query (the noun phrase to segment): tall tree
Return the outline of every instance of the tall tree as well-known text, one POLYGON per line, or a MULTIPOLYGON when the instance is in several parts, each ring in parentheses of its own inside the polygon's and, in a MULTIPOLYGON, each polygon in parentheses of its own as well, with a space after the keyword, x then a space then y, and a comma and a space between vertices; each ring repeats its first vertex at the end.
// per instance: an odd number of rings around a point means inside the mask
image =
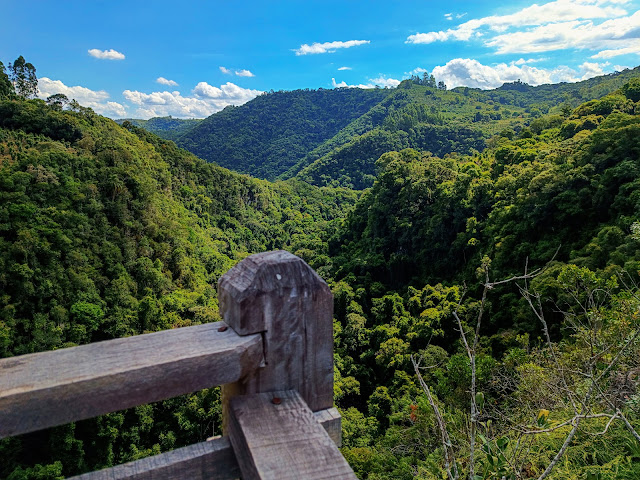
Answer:
POLYGON ((37 86, 38 82, 35 67, 30 63, 25 60, 23 56, 19 56, 14 62, 9 64, 10 79, 14 87, 17 94, 25 98, 35 97, 37 93, 37 86))
POLYGON ((0 60, 0 98, 10 96, 14 92, 13 87, 11 83, 7 74, 6 74, 4 65, 0 60))
POLYGON ((60 110, 69 104, 69 100, 67 96, 61 93, 57 93, 47 97, 46 102, 49 105, 60 110))

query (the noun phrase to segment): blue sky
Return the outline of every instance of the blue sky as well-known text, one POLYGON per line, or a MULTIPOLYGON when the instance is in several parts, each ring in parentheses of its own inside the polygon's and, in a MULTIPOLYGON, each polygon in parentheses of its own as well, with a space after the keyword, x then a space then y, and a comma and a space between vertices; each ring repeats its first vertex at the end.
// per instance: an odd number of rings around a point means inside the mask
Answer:
POLYGON ((231 104, 240 105, 264 91, 343 86, 394 86, 413 73, 429 72, 452 88, 461 85, 490 89, 517 78, 532 84, 573 81, 640 65, 640 0, 596 0, 514 1, 502 7, 489 2, 451 0, 442 2, 405 0, 401 2, 348 0, 243 2, 215 1, 31 1, 4 1, 2 27, 0 31, 0 60, 7 64, 21 54, 37 68, 41 97, 60 92, 107 116, 145 118, 168 115, 187 118, 202 118, 231 104))

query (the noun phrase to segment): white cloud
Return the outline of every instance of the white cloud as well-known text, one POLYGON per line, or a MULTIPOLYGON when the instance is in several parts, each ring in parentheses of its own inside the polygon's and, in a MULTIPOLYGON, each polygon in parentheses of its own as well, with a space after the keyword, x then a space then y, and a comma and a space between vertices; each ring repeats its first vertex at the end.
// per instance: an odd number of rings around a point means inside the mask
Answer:
POLYGON ((244 69, 240 70, 236 70, 235 73, 237 76, 244 77, 253 77, 255 76, 251 71, 244 69))
POLYGON ((343 66, 338 68, 338 71, 341 71, 352 70, 352 67, 343 66))
POLYGON ((137 91, 125 90, 122 95, 130 102, 137 106, 136 117, 145 118, 170 115, 185 118, 204 118, 220 110, 229 105, 242 105, 263 92, 258 90, 246 89, 229 82, 219 87, 212 86, 205 82, 200 82, 193 88, 191 96, 184 96, 178 91, 170 92, 166 91, 147 93, 137 91))
POLYGON ((547 60, 547 58, 542 57, 544 58, 531 58, 527 59, 521 58, 513 62, 512 63, 516 65, 522 65, 531 63, 535 63, 547 60))
POLYGON ((444 14, 445 19, 451 21, 452 21, 454 17, 454 15, 456 19, 460 19, 467 15, 467 12, 465 12, 460 14, 448 13, 444 14))
POLYGON ((603 64, 586 62, 579 66, 577 71, 566 66, 562 66, 552 69, 547 69, 532 67, 528 65, 518 65, 516 61, 509 64, 502 63, 492 66, 484 65, 473 59, 455 58, 443 66, 436 66, 432 72, 438 81, 443 81, 449 89, 459 86, 466 86, 484 89, 490 89, 499 87, 504 83, 519 80, 532 85, 536 85, 563 82, 574 82, 605 74, 604 69, 608 64, 603 64))
POLYGON ((427 44, 432 43, 438 41, 444 41, 448 40, 452 36, 458 40, 468 40, 471 35, 462 36, 461 33, 457 33, 457 31, 449 29, 451 30, 444 31, 424 33, 419 33, 409 36, 405 42, 406 43, 423 44, 427 44))
POLYGON ((543 52, 571 48, 595 50, 625 48, 634 40, 640 39, 640 10, 630 16, 608 20, 597 25, 590 21, 574 21, 542 25, 526 31, 508 33, 497 36, 484 43, 488 46, 496 48, 496 53, 522 53, 543 52))
POLYGON ((236 70, 234 71, 223 66, 218 67, 222 73, 227 75, 231 75, 235 74, 236 76, 245 77, 254 77, 255 75, 250 71, 246 69, 236 70))
POLYGON ((615 65, 614 68, 614 70, 618 72, 622 72, 623 71, 631 68, 632 67, 621 65, 615 65))
POLYGON ((400 83, 401 81, 396 79, 390 78, 386 78, 382 76, 380 77, 369 80, 373 84, 373 86, 390 87, 397 87, 400 83))
POLYGON ((377 87, 389 87, 393 88, 398 86, 400 84, 400 80, 399 80, 382 76, 373 79, 369 79, 369 83, 365 84, 358 84, 350 85, 343 81, 339 83, 336 82, 335 78, 332 78, 332 84, 333 88, 356 88, 369 89, 377 87))
POLYGON ((635 41, 632 45, 625 47, 620 48, 603 50, 590 57, 595 59, 600 58, 610 58, 622 55, 631 54, 636 54, 640 55, 640 41, 635 41))
POLYGON ((112 49, 108 50, 90 49, 88 51, 89 55, 99 59, 114 60, 124 60, 125 56, 124 54, 112 49))
POLYGON ((294 49, 296 55, 318 54, 325 53, 333 53, 336 49, 345 48, 349 48, 365 44, 369 44, 370 40, 350 40, 348 41, 337 41, 321 43, 314 43, 311 45, 305 44, 301 45, 299 49, 294 49))
POLYGON ((490 16, 469 20, 452 29, 409 35, 405 43, 428 43, 451 40, 465 41, 476 39, 483 41, 484 45, 493 48, 498 54, 542 52, 570 48, 600 50, 604 47, 610 49, 627 47, 630 39, 640 38, 640 11, 631 15, 622 7, 630 0, 556 0, 541 5, 533 4, 512 14, 490 16))
POLYGON ((576 76, 576 80, 567 80, 572 81, 585 80, 596 76, 600 76, 606 74, 603 68, 609 66, 608 62, 603 63, 589 62, 585 62, 579 66, 581 76, 577 77, 576 76))
POLYGON ((156 80, 157 83, 169 86, 178 86, 178 83, 172 80, 167 79, 163 77, 158 77, 156 80))
POLYGON ((409 76, 414 75, 419 75, 423 73, 428 73, 428 70, 425 69, 421 67, 418 67, 409 72, 405 72, 405 75, 409 76))
POLYGON ((79 86, 68 86, 58 80, 52 80, 46 77, 43 77, 38 80, 38 97, 45 99, 51 95, 59 93, 66 95, 70 100, 75 99, 83 106, 91 108, 98 113, 104 115, 114 117, 122 117, 126 116, 126 112, 125 108, 122 104, 108 100, 111 96, 104 90, 95 91, 85 87, 79 86))

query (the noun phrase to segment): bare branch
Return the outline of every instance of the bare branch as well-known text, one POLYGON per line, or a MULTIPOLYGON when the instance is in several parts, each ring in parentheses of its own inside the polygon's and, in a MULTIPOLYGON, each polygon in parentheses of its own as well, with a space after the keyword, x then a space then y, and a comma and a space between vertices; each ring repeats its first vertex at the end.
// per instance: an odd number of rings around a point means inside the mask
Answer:
POLYGON ((427 384, 424 380, 419 369, 419 360, 417 363, 413 355, 411 355, 411 361, 413 365, 421 386, 423 390, 426 394, 430 405, 435 415, 437 424, 441 434, 441 441, 443 446, 445 461, 445 466, 447 474, 450 480, 456 480, 460 477, 452 450, 452 443, 449 436, 445 422, 427 384))
POLYGON ((545 470, 538 478, 538 480, 543 480, 548 477, 551 472, 555 466, 562 457, 566 451, 577 431, 580 422, 580 418, 576 418, 573 427, 564 442, 560 449, 556 455, 550 463, 545 470))
POLYGON ((521 435, 534 435, 542 433, 549 433, 564 427, 575 424, 576 420, 581 419, 587 419, 607 417, 614 419, 619 415, 615 414, 599 413, 601 414, 577 415, 566 421, 554 426, 545 429, 527 430, 520 430, 521 435))

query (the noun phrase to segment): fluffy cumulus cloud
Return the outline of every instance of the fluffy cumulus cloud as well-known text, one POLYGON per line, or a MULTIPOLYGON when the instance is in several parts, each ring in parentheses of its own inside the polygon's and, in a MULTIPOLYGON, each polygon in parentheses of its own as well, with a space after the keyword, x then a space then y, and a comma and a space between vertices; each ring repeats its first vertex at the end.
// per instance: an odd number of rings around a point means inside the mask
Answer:
POLYGON ((246 89, 229 82, 219 87, 213 86, 205 82, 199 82, 188 96, 184 96, 178 91, 169 92, 169 91, 146 93, 137 91, 125 90, 122 95, 137 108, 135 116, 141 118, 147 118, 170 115, 185 118, 204 118, 220 110, 229 105, 242 105, 263 92, 258 90, 246 89))
POLYGON ((60 93, 66 95, 70 100, 75 99, 83 106, 91 108, 98 113, 104 115, 112 117, 122 117, 126 116, 126 111, 124 105, 109 100, 110 96, 106 91, 102 90, 97 91, 81 86, 68 86, 58 80, 52 80, 46 77, 43 77, 38 80, 38 97, 45 99, 51 95, 60 93))
POLYGON ((623 55, 632 54, 640 55, 640 39, 632 42, 628 46, 624 47, 603 50, 599 52, 591 57, 595 59, 602 58, 604 59, 611 58, 623 55))
POLYGON ((595 50, 608 50, 611 54, 613 50, 626 48, 630 42, 640 39, 640 10, 632 15, 626 17, 611 19, 596 25, 592 22, 574 21, 542 25, 526 31, 501 34, 486 42, 486 45, 495 48, 497 53, 522 53, 543 52, 573 48, 595 50))
POLYGON ((100 50, 95 48, 93 49, 89 49, 88 52, 90 56, 100 59, 109 60, 124 60, 126 55, 113 49, 105 50, 100 50))
POLYGON ((234 71, 223 66, 218 67, 222 73, 227 75, 231 75, 235 74, 236 76, 245 77, 252 77, 256 76, 249 70, 245 69, 236 70, 234 71))
POLYGON ((167 79, 163 77, 158 77, 156 80, 157 83, 168 86, 178 86, 178 83, 173 80, 167 79))
POLYGON ((564 66, 560 66, 553 69, 546 69, 534 67, 518 61, 508 63, 501 63, 491 66, 482 64, 475 59, 455 58, 443 66, 436 66, 432 72, 438 81, 443 81, 449 89, 459 86, 466 86, 485 89, 497 88, 506 82, 512 82, 518 80, 534 85, 562 82, 574 82, 605 74, 604 69, 608 64, 586 62, 579 66, 577 70, 564 66))
POLYGON ((293 49, 296 55, 320 54, 325 53, 333 53, 338 49, 349 48, 371 43, 369 40, 350 40, 348 41, 337 41, 321 43, 313 43, 312 45, 304 44, 297 49, 293 49))
POLYGON ((500 54, 526 53, 543 52, 566 49, 587 49, 602 52, 598 58, 606 58, 629 53, 630 42, 637 42, 640 37, 640 11, 629 13, 624 7, 630 0, 557 0, 542 4, 533 4, 510 15, 497 15, 469 20, 451 29, 412 34, 407 38, 406 43, 425 44, 441 41, 455 40, 462 41, 478 40, 500 54))
POLYGON ((250 71, 246 69, 242 69, 240 70, 236 70, 235 73, 237 76, 244 77, 254 77, 255 75, 250 71))
POLYGON ((522 65, 532 63, 536 63, 548 60, 548 58, 542 57, 540 58, 529 58, 527 59, 521 58, 512 62, 516 65, 522 65))
POLYGON ((398 86, 400 84, 400 80, 381 76, 377 78, 369 79, 369 82, 365 84, 355 84, 349 85, 344 81, 340 82, 336 82, 335 78, 332 78, 332 84, 333 88, 358 88, 369 89, 379 87, 389 87, 393 88, 398 86))

